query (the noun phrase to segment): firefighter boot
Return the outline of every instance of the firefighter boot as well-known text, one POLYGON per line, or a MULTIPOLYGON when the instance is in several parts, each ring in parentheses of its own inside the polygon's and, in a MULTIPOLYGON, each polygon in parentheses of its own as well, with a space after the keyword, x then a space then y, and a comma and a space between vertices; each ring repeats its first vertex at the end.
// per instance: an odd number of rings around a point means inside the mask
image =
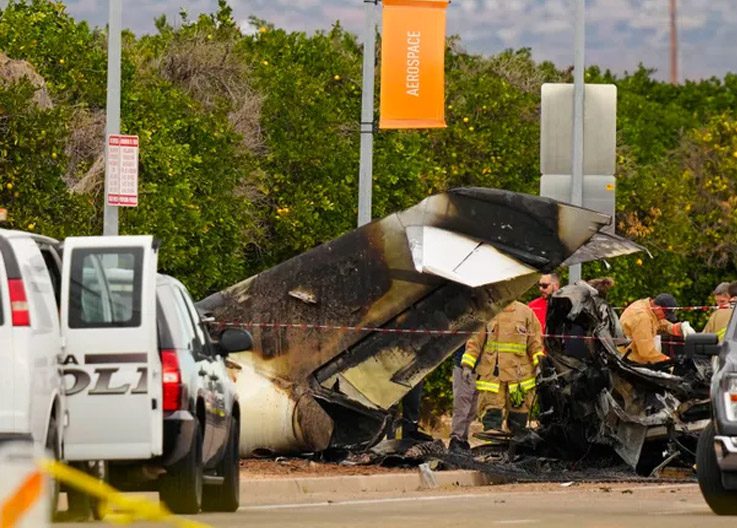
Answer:
POLYGON ((511 434, 514 435, 522 433, 526 430, 528 415, 528 413, 510 412, 508 418, 508 423, 509 429, 511 434))
POLYGON ((448 448, 448 452, 456 454, 467 454, 470 450, 470 446, 468 442, 459 438, 455 436, 451 436, 448 448))
POLYGON ((484 431, 492 430, 501 431, 502 425, 503 414, 501 409, 487 409, 482 418, 482 423, 484 431))
POLYGON ((481 421, 483 426, 483 432, 475 433, 474 437, 481 440, 495 442, 507 435, 502 431, 503 411, 500 409, 495 409, 491 408, 486 410, 482 417, 481 421))

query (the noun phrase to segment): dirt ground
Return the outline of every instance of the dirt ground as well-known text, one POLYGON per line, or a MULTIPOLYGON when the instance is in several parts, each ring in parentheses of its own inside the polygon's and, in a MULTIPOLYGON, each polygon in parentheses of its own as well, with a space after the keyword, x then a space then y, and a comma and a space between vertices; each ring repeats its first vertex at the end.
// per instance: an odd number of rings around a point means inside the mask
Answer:
MULTIPOLYGON (((283 456, 272 458, 247 458, 241 460, 241 474, 243 478, 255 479, 301 477, 317 477, 340 476, 371 475, 393 473, 403 473, 417 471, 417 468, 384 467, 377 465, 347 465, 335 463, 318 462, 300 458, 283 456)), ((432 426, 426 422, 421 422, 421 428, 436 439, 441 439, 447 445, 451 428, 451 415, 445 415, 434 418, 432 426)), ((484 442, 473 438, 473 434, 482 430, 481 424, 475 420, 470 427, 469 439, 471 446, 481 445, 484 442)))
POLYGON ((371 475, 393 473, 406 473, 418 470, 414 468, 389 468, 376 465, 367 465, 355 466, 332 463, 317 462, 298 458, 279 457, 274 459, 254 458, 241 459, 241 477, 251 479, 262 479, 306 477, 350 476, 361 475, 371 475))

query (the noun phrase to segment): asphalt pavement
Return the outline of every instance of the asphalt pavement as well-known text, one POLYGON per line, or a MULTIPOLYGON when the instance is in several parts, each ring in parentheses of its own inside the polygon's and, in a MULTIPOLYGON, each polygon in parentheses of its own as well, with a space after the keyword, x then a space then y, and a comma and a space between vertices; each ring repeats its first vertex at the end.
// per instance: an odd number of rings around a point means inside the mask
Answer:
MULTIPOLYGON (((672 485, 584 484, 564 487, 557 484, 544 485, 491 486, 390 493, 339 493, 307 503, 281 502, 274 496, 272 504, 246 504, 233 514, 201 514, 189 518, 219 528, 242 527, 295 527, 414 528, 445 527, 462 528, 498 526, 589 527, 604 528, 610 527, 687 528, 733 527, 737 525, 737 517, 719 517, 711 513, 695 484, 672 485)), ((114 526, 103 523, 54 525, 59 527, 114 526)), ((162 526, 143 522, 134 526, 162 526)))

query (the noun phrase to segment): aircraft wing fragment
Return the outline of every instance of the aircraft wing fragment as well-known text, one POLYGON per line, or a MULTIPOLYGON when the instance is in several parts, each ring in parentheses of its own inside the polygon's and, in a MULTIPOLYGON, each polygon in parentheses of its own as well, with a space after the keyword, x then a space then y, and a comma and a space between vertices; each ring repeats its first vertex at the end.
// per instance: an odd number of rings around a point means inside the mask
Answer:
MULTIPOLYGON (((318 451, 328 447, 369 446, 380 438, 388 422, 387 411, 500 310, 531 287, 542 273, 551 272, 587 244, 610 220, 609 216, 544 198, 495 189, 461 188, 428 197, 413 207, 370 223, 230 287, 197 303, 220 321, 235 321, 250 325, 255 350, 230 356, 261 381, 255 383, 242 374, 238 381, 242 413, 241 452, 245 454, 261 449, 281 452, 318 451), (258 435, 252 431, 254 424, 246 415, 259 416, 258 435)), ((595 257, 599 249, 592 247, 586 257, 595 257)))

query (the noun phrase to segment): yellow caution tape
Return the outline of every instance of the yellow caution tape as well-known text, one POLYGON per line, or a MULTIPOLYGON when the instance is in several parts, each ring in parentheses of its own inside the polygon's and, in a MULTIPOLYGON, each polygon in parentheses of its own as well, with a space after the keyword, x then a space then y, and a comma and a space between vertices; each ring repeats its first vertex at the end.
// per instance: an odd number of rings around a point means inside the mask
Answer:
POLYGON ((37 471, 27 477, 24 481, 15 491, 0 507, 0 527, 5 528, 13 528, 25 513, 38 501, 42 494, 43 481, 41 473, 37 471))
POLYGON ((139 521, 163 521, 182 528, 208 528, 208 525, 174 516, 163 504, 141 497, 132 496, 121 493, 103 481, 57 461, 49 459, 44 459, 39 462, 41 469, 58 480, 106 503, 106 505, 115 507, 119 510, 105 519, 119 524, 128 524, 139 521))

